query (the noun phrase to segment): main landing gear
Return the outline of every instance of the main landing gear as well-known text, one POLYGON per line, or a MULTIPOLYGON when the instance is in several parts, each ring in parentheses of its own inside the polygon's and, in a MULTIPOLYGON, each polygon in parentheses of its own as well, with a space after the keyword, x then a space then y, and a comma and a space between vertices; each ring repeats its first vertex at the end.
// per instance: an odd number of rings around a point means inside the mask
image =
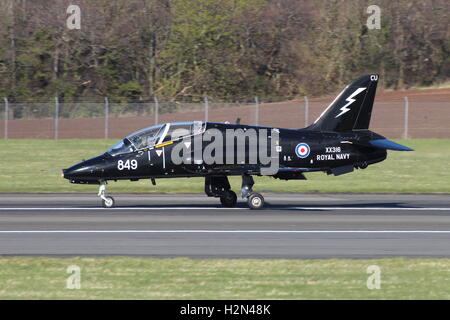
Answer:
POLYGON ((205 192, 208 197, 219 197, 221 204, 225 207, 234 207, 237 202, 237 197, 236 193, 232 191, 227 176, 207 176, 205 179, 205 192))
MULTIPOLYGON (((205 193, 210 197, 219 197, 221 204, 225 207, 234 207, 237 202, 237 197, 236 193, 232 191, 227 176, 207 176, 205 179, 205 193)), ((264 207, 264 200, 263 196, 258 193, 254 193, 252 190, 254 183, 252 176, 248 175, 243 175, 242 188, 241 187, 242 198, 247 199, 247 202, 250 209, 260 209, 264 207)))
POLYGON ((264 198, 261 194, 253 192, 252 188, 254 184, 253 176, 249 175, 245 175, 245 173, 242 177, 242 185, 241 189, 242 195, 243 198, 247 198, 247 203, 250 209, 255 209, 253 210, 262 209, 264 206, 264 198))
POLYGON ((106 195, 106 181, 100 181, 100 185, 98 195, 101 198, 103 207, 106 208, 110 208, 114 207, 115 203, 115 201, 113 197, 109 196, 106 195))

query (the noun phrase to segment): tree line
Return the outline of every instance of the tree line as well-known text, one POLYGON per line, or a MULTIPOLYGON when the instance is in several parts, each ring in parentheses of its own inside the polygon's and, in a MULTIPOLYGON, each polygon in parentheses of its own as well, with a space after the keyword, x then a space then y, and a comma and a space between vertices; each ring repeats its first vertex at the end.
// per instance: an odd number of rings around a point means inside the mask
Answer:
POLYGON ((133 0, 121 1, 99 0, 0 0, 0 95, 19 102, 52 101, 56 95, 61 102, 102 101, 105 95, 111 100, 124 103, 152 101, 154 96, 166 101, 200 101, 206 95, 218 101, 234 101, 251 100, 256 95, 268 100, 307 95, 312 96, 330 93, 340 88, 359 75, 370 72, 381 73, 382 86, 395 89, 430 85, 450 80, 450 2, 446 0, 380 0, 374 1, 314 0, 133 0), (368 7, 374 4, 380 8, 380 28, 370 28, 368 7), (67 9, 71 4, 80 7, 80 28, 68 28, 68 19, 74 19, 67 9))

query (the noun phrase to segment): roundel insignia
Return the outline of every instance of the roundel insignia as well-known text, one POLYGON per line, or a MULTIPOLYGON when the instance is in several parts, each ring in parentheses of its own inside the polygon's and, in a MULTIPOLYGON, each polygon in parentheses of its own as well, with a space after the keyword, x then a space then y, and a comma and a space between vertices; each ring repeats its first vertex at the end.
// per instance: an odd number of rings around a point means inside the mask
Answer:
POLYGON ((310 148, 308 144, 304 143, 301 143, 297 145, 295 149, 295 152, 298 157, 303 159, 308 157, 310 153, 310 148))

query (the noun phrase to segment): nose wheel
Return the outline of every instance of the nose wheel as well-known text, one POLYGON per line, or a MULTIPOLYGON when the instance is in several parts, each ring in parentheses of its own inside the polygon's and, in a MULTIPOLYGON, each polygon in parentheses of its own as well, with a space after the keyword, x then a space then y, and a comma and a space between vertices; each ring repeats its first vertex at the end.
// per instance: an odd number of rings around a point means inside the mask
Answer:
POLYGON ((106 195, 106 181, 100 181, 100 184, 98 196, 101 198, 102 202, 102 206, 105 208, 113 208, 115 205, 115 201, 113 197, 109 196, 106 195))
POLYGON ((103 198, 102 201, 102 206, 105 208, 110 208, 114 207, 115 203, 115 201, 113 197, 109 196, 105 196, 104 200, 103 198))

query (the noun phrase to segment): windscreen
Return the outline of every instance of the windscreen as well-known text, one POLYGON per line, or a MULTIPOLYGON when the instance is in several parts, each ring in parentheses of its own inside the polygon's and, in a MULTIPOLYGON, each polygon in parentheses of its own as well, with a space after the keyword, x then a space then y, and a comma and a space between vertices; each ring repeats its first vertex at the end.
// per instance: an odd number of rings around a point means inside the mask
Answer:
POLYGON ((115 156, 121 154, 132 152, 134 151, 133 147, 129 140, 128 139, 124 139, 115 145, 106 152, 110 154, 110 155, 115 156))

